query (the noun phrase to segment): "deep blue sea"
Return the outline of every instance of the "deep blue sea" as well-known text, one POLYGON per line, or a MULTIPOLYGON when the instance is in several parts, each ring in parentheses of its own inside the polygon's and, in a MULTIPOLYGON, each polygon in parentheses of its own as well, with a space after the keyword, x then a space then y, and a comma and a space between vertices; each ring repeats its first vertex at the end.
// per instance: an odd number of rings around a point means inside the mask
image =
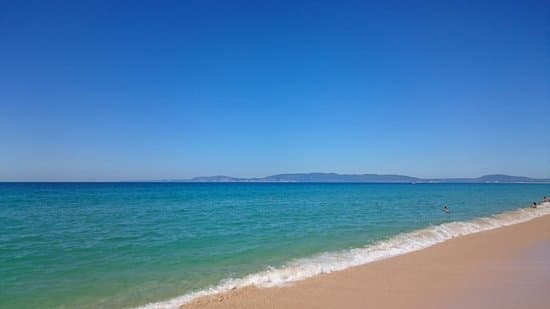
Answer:
POLYGON ((192 183, 1 183, 0 188, 0 308, 127 308, 131 307, 172 308, 196 296, 250 284, 270 286, 344 268, 419 249, 456 236, 527 220, 550 211, 546 206, 535 209, 525 209, 529 204, 550 195, 550 184, 347 184, 247 183, 208 184, 192 183), (441 210, 446 203, 451 211, 447 214, 441 210))

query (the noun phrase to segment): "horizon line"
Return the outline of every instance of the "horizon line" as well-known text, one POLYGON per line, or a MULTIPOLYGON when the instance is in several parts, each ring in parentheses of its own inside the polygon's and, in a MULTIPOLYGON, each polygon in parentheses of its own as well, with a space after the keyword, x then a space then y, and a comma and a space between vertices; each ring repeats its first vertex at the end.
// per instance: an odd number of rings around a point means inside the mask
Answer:
MULTIPOLYGON (((424 183, 429 182, 445 182, 445 180, 456 180, 455 184, 459 180, 474 180, 484 177, 493 176, 523 178, 535 181, 550 182, 550 177, 539 177, 521 176, 498 173, 487 174, 483 174, 479 176, 471 177, 419 177, 393 173, 389 174, 367 173, 359 173, 355 174, 347 173, 325 172, 292 172, 290 173, 283 173, 273 174, 266 176, 244 177, 239 177, 223 175, 201 176, 193 176, 186 178, 178 178, 180 177, 149 179, 145 178, 141 179, 124 179, 122 178, 112 179, 22 179, 0 180, 0 183, 105 183, 136 182, 193 182, 197 183, 204 182, 210 182, 227 183, 236 182, 281 183, 308 183, 319 183, 320 181, 295 181, 265 180, 268 178, 277 176, 300 175, 322 175, 347 176, 375 176, 385 177, 389 176, 413 178, 411 181, 371 181, 371 183, 402 183, 413 182, 417 180, 424 183), (233 180, 224 181, 222 180, 214 181, 205 179, 226 178, 233 180), (201 181, 202 177, 206 180, 201 181)), ((367 181, 333 181, 341 183, 364 183, 367 181)), ((507 183, 522 183, 521 181, 513 182, 507 183)), ((331 181, 321 181, 326 183, 330 183, 331 181)), ((534 183, 532 182, 524 182, 527 183, 534 183)))

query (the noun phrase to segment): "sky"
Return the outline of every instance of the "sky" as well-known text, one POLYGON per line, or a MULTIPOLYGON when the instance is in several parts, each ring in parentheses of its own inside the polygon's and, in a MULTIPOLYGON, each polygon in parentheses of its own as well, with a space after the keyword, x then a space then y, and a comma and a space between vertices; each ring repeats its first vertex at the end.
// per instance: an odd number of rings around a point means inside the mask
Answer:
POLYGON ((550 5, 544 1, 354 1, 10 1, 0 0, 0 181, 65 180, 132 180, 165 179, 213 175, 251 177, 290 172, 391 173, 422 177, 473 177, 494 173, 550 178, 550 5))

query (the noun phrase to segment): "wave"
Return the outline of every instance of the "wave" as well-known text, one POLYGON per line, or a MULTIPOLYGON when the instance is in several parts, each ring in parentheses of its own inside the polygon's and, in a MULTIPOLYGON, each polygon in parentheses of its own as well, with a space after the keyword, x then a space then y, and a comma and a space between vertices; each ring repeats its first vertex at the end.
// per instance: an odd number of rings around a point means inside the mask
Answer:
POLYGON ((148 304, 135 309, 167 309, 178 308, 182 305, 200 297, 226 292, 236 288, 240 288, 248 286, 267 287, 280 286, 290 282, 298 281, 318 275, 342 270, 353 267, 423 249, 456 237, 475 233, 524 222, 539 217, 550 214, 550 202, 542 203, 537 209, 525 208, 467 221, 459 221, 446 223, 406 233, 399 234, 391 238, 365 247, 333 252, 327 252, 307 258, 295 259, 280 267, 275 268, 271 267, 263 271, 235 279, 231 278, 221 281, 218 285, 205 289, 187 294, 165 301, 148 304))

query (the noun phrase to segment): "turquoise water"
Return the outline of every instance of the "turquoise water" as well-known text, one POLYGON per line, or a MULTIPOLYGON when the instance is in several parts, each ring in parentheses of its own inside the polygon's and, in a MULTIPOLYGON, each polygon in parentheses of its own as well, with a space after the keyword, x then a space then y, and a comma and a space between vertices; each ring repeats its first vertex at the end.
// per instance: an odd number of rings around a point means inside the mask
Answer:
POLYGON ((263 271, 271 267, 281 267, 300 258, 304 261, 323 252, 332 252, 368 246, 402 233, 454 221, 463 221, 524 207, 550 193, 550 185, 536 184, 219 184, 161 183, 53 183, 13 184, 0 184, 0 308, 117 308, 134 307, 165 300, 217 285, 222 279, 239 278, 263 271), (444 203, 450 205, 451 213, 445 214, 440 210, 444 203))

